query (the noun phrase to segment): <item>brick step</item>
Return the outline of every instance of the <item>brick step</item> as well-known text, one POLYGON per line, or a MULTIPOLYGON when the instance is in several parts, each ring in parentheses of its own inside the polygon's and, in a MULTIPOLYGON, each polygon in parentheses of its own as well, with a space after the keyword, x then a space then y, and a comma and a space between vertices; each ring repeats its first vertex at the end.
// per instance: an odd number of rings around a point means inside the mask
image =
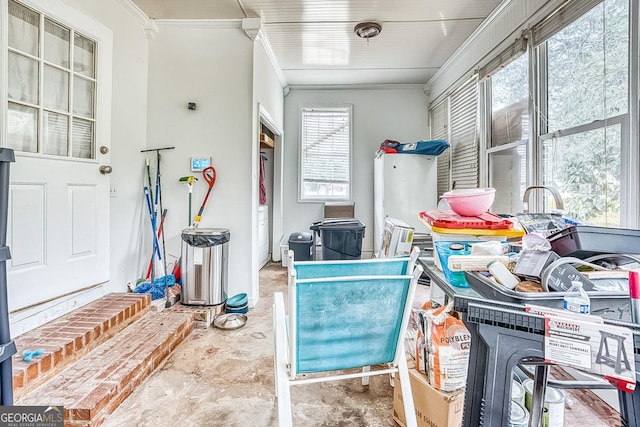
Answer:
POLYGON ((12 360, 14 398, 19 398, 54 376, 88 352, 100 345, 148 312, 151 302, 150 294, 112 293, 16 338, 17 353, 12 360), (45 349, 44 354, 35 357, 29 362, 24 362, 22 354, 24 350, 34 351, 38 349, 45 349))
POLYGON ((100 425, 132 392, 140 383, 159 367, 177 345, 193 330, 194 322, 192 316, 185 314, 166 311, 159 313, 149 313, 142 318, 90 352, 47 382, 20 399, 16 399, 16 405, 64 405, 65 427, 94 427, 100 425))

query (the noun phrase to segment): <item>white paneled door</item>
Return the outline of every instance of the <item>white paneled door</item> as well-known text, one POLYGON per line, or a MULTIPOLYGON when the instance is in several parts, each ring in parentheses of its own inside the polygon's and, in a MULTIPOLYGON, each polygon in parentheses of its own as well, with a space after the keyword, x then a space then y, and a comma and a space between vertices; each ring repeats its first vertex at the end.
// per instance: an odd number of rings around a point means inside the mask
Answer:
POLYGON ((9 307, 11 311, 54 300, 103 283, 109 280, 109 175, 100 173, 100 164, 109 165, 109 155, 97 153, 99 163, 16 156, 16 163, 11 164, 11 182, 10 186, 7 241, 13 257, 8 262, 8 281, 9 307))
POLYGON ((113 39, 112 31, 60 0, 0 0, 0 17, 5 29, 2 58, 6 58, 6 90, 0 90, 6 109, 0 117, 4 122, 0 133, 1 145, 14 150, 16 161, 11 164, 7 240, 12 256, 7 262, 8 303, 12 318, 12 327, 19 321, 35 326, 103 294, 102 285, 108 282, 110 270, 109 247, 109 209, 111 125, 111 94, 113 39))

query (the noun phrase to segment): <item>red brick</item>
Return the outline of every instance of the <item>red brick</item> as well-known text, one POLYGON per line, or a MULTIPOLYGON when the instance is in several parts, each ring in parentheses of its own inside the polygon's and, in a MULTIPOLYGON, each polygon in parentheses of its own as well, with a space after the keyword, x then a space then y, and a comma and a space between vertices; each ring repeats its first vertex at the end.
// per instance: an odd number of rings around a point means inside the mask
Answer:
MULTIPOLYGON (((70 420, 76 421, 81 420, 90 420, 90 410, 81 408, 79 409, 70 409, 69 412, 70 412, 69 419, 70 420)), ((65 409, 65 414, 67 411, 67 409, 65 409)))
POLYGON ((27 367, 26 373, 26 377, 27 383, 31 382, 38 378, 39 374, 38 367, 38 363, 36 362, 37 363, 33 363, 27 367))
POLYGON ((89 410, 89 419, 96 415, 99 411, 103 409, 116 394, 116 388, 109 384, 103 384, 99 385, 85 397, 78 402, 75 406, 89 410))
POLYGON ((69 357, 73 355, 75 351, 74 342, 70 342, 66 344, 65 345, 65 354, 64 352, 65 357, 69 357))
POLYGON ((51 354, 45 354, 40 360, 40 371, 42 375, 52 369, 52 362, 53 359, 51 354))
POLYGON ((13 389, 16 390, 16 389, 24 387, 25 373, 24 369, 17 372, 14 369, 13 378, 13 389))
POLYGON ((84 346, 83 338, 81 337, 79 337, 75 339, 75 350, 81 350, 84 346))

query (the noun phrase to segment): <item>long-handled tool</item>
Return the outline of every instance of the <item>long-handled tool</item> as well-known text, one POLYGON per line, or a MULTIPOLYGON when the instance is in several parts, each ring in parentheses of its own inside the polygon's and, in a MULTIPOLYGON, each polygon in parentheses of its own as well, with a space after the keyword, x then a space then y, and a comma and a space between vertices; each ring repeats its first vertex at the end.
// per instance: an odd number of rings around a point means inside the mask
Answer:
MULTIPOLYGON (((166 147, 162 148, 157 148, 142 150, 140 152, 147 152, 156 151, 156 184, 155 198, 151 188, 151 179, 150 168, 148 159, 145 159, 146 163, 148 182, 149 186, 148 189, 150 197, 150 201, 153 206, 152 212, 152 216, 155 223, 157 226, 158 215, 163 211, 161 191, 161 178, 160 164, 161 156, 160 151, 173 149, 176 147, 166 147)), ((154 230, 154 237, 157 241, 162 240, 162 259, 166 260, 166 255, 164 234, 162 233, 157 237, 154 230)), ((163 264, 163 271, 166 272, 167 266, 163 264)), ((158 245, 157 250, 160 251, 160 245, 158 245)))
POLYGON ((196 177, 192 176, 184 176, 186 177, 182 177, 178 180, 181 182, 186 182, 188 187, 188 226, 190 226, 191 225, 192 211, 191 212, 192 206, 192 201, 193 183, 198 180, 197 179, 196 177))
POLYGON ((196 216, 192 225, 192 228, 197 228, 201 220, 202 215, 203 211, 215 182, 216 176, 216 172, 214 168, 210 166, 210 167, 205 168, 202 172, 204 180, 208 183, 208 189, 202 204, 197 215, 196 216))
POLYGON ((149 188, 145 185, 144 189, 146 201, 152 228, 153 238, 154 252, 157 256, 159 266, 161 273, 160 277, 165 276, 165 269, 162 260, 162 256, 156 232, 156 219, 154 216, 151 200, 150 192, 149 188))
MULTIPOLYGON (((153 262, 154 258, 156 255, 156 246, 154 245, 153 251, 149 262, 147 272, 145 278, 148 279, 151 277, 151 274, 153 266, 153 262)), ((160 224, 157 231, 157 238, 160 238, 163 232, 163 227, 165 220, 167 212, 167 209, 164 209, 162 213, 160 224)))

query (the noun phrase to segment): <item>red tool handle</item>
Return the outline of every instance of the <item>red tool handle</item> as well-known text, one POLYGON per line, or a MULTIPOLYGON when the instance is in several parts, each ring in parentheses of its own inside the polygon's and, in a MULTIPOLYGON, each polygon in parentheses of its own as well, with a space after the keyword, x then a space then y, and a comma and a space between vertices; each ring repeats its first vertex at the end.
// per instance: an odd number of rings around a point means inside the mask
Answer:
POLYGON ((216 173, 215 168, 211 166, 206 168, 202 172, 204 180, 207 182, 208 186, 208 190, 202 205, 203 206, 203 208, 206 203, 212 189, 215 183, 216 177, 216 173))

